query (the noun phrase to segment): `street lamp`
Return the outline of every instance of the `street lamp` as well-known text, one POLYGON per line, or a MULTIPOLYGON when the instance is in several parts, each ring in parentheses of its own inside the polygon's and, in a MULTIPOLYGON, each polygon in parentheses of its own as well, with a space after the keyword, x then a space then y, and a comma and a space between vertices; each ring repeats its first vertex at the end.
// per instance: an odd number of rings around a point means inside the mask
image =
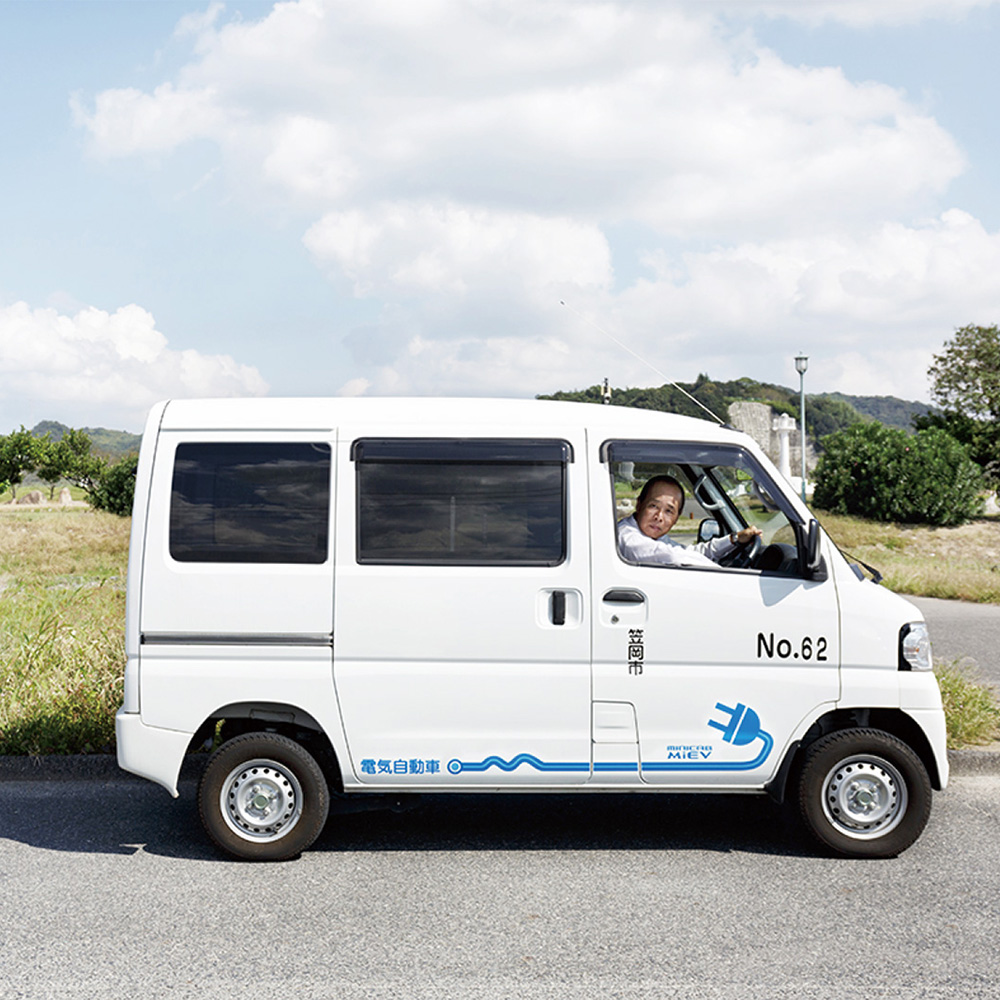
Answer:
POLYGON ((801 499, 805 504, 806 496, 806 447, 804 377, 808 367, 808 357, 801 353, 795 357, 795 367, 800 376, 800 412, 801 444, 801 499))

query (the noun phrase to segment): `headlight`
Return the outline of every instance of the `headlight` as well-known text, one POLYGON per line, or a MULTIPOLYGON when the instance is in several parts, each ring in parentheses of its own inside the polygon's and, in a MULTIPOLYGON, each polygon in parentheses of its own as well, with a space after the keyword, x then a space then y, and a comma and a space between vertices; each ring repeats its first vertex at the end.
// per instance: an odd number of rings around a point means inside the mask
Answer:
POLYGON ((899 664, 899 670, 929 671, 933 668, 930 641, 926 622, 913 622, 903 626, 900 631, 899 664))

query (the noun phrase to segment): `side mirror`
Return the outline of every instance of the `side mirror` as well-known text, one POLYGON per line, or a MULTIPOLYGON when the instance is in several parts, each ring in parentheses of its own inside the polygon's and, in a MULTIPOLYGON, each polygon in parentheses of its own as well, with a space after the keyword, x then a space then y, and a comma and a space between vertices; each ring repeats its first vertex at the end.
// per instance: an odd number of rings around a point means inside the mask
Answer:
POLYGON ((722 534, 722 529, 715 518, 705 518, 700 521, 698 529, 698 541, 704 543, 709 542, 722 534))

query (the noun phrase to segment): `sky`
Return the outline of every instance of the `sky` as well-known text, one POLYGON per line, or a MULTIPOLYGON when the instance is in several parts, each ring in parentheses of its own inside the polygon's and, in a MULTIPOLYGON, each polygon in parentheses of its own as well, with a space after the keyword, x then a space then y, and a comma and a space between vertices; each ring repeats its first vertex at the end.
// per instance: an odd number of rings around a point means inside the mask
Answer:
POLYGON ((931 400, 926 368, 959 326, 1000 324, 1000 60, 1000 0, 298 0, 282 3, 167 0, 0 0, 0 433, 44 419, 137 431, 158 399, 197 396, 433 395, 522 397, 597 384, 636 386, 745 376, 798 389, 795 355, 809 356, 806 390, 931 400))

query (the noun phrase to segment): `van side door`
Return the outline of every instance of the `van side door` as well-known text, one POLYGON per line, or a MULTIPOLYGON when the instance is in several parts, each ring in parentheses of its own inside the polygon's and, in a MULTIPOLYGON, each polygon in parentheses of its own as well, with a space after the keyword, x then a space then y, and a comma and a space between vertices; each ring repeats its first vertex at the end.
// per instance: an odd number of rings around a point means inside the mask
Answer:
POLYGON ((333 672, 351 758, 344 781, 373 786, 561 785, 583 783, 590 777, 590 633, 586 596, 589 586, 589 543, 585 446, 582 433, 533 438, 456 436, 452 427, 420 437, 400 437, 398 424, 381 434, 374 428, 341 428, 337 460, 338 492, 333 672))
POLYGON ((637 746, 602 746, 595 727, 595 779, 630 768, 644 783, 680 786, 760 786, 770 779, 794 734, 839 698, 839 612, 834 580, 806 570, 803 554, 806 525, 781 492, 769 469, 748 449, 733 445, 624 440, 605 443, 591 483, 594 507, 594 679, 595 723, 601 706, 618 706, 618 715, 634 712, 637 746), (634 517, 636 497, 651 476, 668 476, 682 486, 684 505, 679 518, 658 545, 675 547, 655 553, 634 517), (762 529, 760 544, 743 547, 730 543, 729 536, 751 524, 762 529), (629 538, 647 557, 633 559, 625 552, 629 538))

